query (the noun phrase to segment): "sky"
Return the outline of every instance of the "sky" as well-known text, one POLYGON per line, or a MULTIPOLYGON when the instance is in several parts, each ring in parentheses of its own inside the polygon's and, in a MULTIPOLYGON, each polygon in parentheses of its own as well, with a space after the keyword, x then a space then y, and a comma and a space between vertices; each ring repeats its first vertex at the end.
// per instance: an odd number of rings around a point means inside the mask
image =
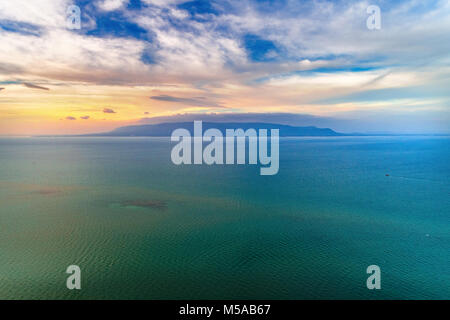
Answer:
POLYGON ((316 125, 344 132, 450 133, 450 0, 424 1, 229 0, 195 1, 173 0, 0 0, 0 135, 78 134, 107 131, 126 125, 184 120, 261 121, 297 125, 316 125), (367 10, 373 4, 380 8, 380 28, 369 28, 366 21, 373 16, 367 10), (80 8, 80 23, 78 29, 76 8, 80 8))

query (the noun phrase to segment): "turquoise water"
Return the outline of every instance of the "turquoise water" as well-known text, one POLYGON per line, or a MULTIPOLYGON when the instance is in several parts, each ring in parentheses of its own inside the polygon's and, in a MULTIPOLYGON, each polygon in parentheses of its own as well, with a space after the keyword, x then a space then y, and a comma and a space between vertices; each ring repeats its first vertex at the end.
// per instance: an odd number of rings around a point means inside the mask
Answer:
POLYGON ((340 137, 336 138, 284 138, 280 144, 280 170, 277 176, 259 176, 259 166, 174 166, 170 159, 171 143, 164 138, 34 138, 0 139, 0 298, 5 299, 370 299, 450 299, 450 137, 340 137), (66 267, 74 263, 82 269, 82 290, 73 292, 66 288, 66 267), (373 264, 381 267, 381 290, 371 291, 366 288, 366 267, 373 264))

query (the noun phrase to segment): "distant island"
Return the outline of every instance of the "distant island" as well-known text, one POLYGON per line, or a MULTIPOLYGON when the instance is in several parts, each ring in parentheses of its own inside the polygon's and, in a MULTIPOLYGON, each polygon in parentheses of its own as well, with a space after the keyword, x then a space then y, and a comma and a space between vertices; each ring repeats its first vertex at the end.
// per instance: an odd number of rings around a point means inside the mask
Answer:
MULTIPOLYGON (((214 128, 220 130, 224 135, 226 129, 241 129, 246 130, 251 128, 256 129, 279 129, 279 135, 283 137, 314 136, 346 136, 346 134, 340 133, 328 128, 319 128, 312 126, 303 127, 268 123, 259 123, 219 122, 203 122, 203 130, 214 128)), ((166 123, 130 126, 121 127, 109 132, 83 135, 81 136, 114 137, 166 137, 171 136, 172 132, 178 128, 182 128, 186 129, 193 134, 193 122, 175 122, 171 123, 166 123)))

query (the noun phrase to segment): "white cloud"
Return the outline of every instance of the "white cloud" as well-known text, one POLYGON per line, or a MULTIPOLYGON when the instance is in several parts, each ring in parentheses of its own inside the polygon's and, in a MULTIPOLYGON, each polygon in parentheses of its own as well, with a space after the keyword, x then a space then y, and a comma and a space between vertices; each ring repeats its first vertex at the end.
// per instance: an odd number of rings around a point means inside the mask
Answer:
MULTIPOLYGON (((167 77, 178 82, 198 80, 222 81, 226 79, 246 81, 250 79, 298 70, 307 70, 322 65, 350 64, 359 60, 382 56, 387 64, 405 63, 418 66, 440 62, 450 50, 450 43, 447 39, 450 26, 450 15, 448 1, 441 1, 436 8, 423 15, 405 13, 412 8, 406 6, 390 11, 382 9, 383 29, 379 32, 370 32, 365 26, 367 1, 338 5, 328 2, 312 2, 308 4, 288 1, 285 10, 261 11, 253 1, 230 2, 229 6, 239 6, 230 13, 216 16, 212 15, 205 16, 202 22, 191 20, 188 13, 173 6, 186 1, 174 0, 144 0, 149 4, 158 5, 146 8, 141 11, 125 12, 125 16, 147 30, 153 37, 152 43, 136 40, 90 37, 65 30, 65 11, 72 2, 67 0, 15 1, 0 0, 0 19, 30 23, 44 27, 46 31, 40 38, 9 33, 1 33, 2 46, 0 58, 17 69, 38 70, 42 76, 45 72, 52 77, 61 75, 68 69, 77 71, 73 75, 74 80, 79 74, 84 81, 89 78, 85 75, 95 66, 96 73, 93 78, 101 78, 99 74, 110 76, 118 70, 132 75, 138 81, 154 81, 163 77, 167 77), (249 61, 241 38, 248 33, 256 34, 265 39, 271 40, 282 49, 282 55, 292 59, 278 63, 257 64, 249 61), (145 66, 140 60, 144 50, 150 51, 157 63, 152 66, 145 66), (318 57, 341 56, 346 58, 326 60, 318 57)), ((128 0, 100 0, 96 5, 103 10, 115 10, 123 7, 128 0)), ((276 58, 275 51, 266 54, 276 58)))
POLYGON ((0 80, 6 81, 10 78, 98 84, 136 85, 173 84, 190 89, 196 85, 210 94, 226 99, 230 107, 256 109, 260 106, 273 110, 287 106, 291 110, 302 107, 318 97, 330 97, 370 89, 416 86, 428 83, 448 83, 448 63, 450 19, 449 4, 444 0, 425 14, 405 14, 410 8, 389 11, 382 8, 383 27, 380 32, 369 31, 365 26, 367 1, 337 6, 329 2, 314 1, 309 9, 306 4, 290 1, 284 10, 260 11, 253 2, 243 0, 230 5, 238 5, 239 9, 223 15, 204 15, 201 22, 191 19, 188 12, 174 6, 185 1, 146 0, 151 6, 139 11, 125 11, 125 0, 104 0, 97 3, 99 8, 108 11, 122 9, 128 21, 137 23, 151 34, 152 42, 114 37, 93 37, 65 29, 65 10, 72 1, 54 0, 31 1, 21 0, 13 2, 0 0, 0 19, 29 23, 40 26, 45 30, 40 37, 11 32, 0 32, 0 80), (287 58, 273 63, 256 63, 249 60, 242 38, 249 33, 273 41, 287 58), (324 67, 351 66, 361 60, 381 56, 385 61, 369 61, 368 65, 382 67, 380 71, 320 73, 307 76, 292 75, 292 71, 309 70, 324 67), (148 50, 156 61, 153 65, 143 63, 141 57, 148 50), (251 81, 260 78, 267 80, 255 83, 251 81))
POLYGON ((21 0, 16 0, 12 1, 8 0, 0 0, 0 20, 8 20, 31 24, 46 27, 64 27, 66 19, 66 9, 72 4, 73 0, 41 0, 37 1, 21 0))
POLYGON ((129 2, 129 0, 99 0, 101 1, 97 2, 97 7, 104 11, 113 11, 123 7, 123 6, 129 2))
POLYGON ((144 3, 158 6, 162 7, 166 7, 174 5, 179 4, 186 2, 188 2, 188 0, 142 0, 144 3))
POLYGON ((126 81, 126 78, 131 77, 136 73, 142 74, 146 67, 140 60, 141 54, 144 48, 144 44, 136 40, 122 39, 104 39, 84 36, 62 29, 56 29, 49 31, 40 37, 27 36, 15 33, 6 33, 2 35, 0 50, 0 61, 8 61, 9 65, 19 66, 17 74, 11 73, 7 76, 25 77, 26 75, 44 77, 55 80, 68 80, 92 82, 113 82, 117 78, 122 77, 122 81, 126 81))
POLYGON ((371 31, 366 28, 367 11, 368 1, 334 4, 330 2, 308 2, 310 6, 294 1, 288 1, 285 9, 274 12, 260 11, 254 2, 244 0, 236 4, 236 13, 222 15, 217 18, 219 24, 228 26, 233 29, 236 34, 252 33, 273 41, 285 50, 290 57, 307 57, 314 58, 333 55, 350 55, 356 58, 363 59, 368 57, 383 56, 392 62, 405 62, 405 55, 413 63, 418 63, 435 55, 443 55, 450 50, 450 43, 447 39, 450 26, 450 6, 448 1, 440 1, 435 8, 426 10, 422 9, 414 11, 414 6, 420 5, 424 2, 410 1, 408 6, 403 6, 399 9, 381 6, 382 12, 382 29, 378 31, 371 31))

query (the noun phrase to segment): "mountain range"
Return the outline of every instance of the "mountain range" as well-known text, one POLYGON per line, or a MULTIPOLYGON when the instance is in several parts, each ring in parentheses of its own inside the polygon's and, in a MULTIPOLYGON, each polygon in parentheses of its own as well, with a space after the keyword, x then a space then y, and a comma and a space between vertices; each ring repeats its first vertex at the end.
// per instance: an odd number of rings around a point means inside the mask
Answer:
MULTIPOLYGON (((319 128, 312 126, 301 127, 269 123, 244 123, 234 122, 230 123, 206 122, 202 122, 203 132, 208 129, 213 128, 220 130, 224 136, 226 129, 241 129, 245 130, 253 128, 254 129, 267 129, 270 134, 270 129, 279 129, 279 135, 283 137, 310 136, 342 136, 347 135, 340 133, 328 128, 319 128)), ((182 128, 187 129, 193 136, 193 122, 174 122, 170 123, 166 123, 128 126, 120 127, 110 132, 82 135, 85 136, 97 136, 120 137, 129 137, 133 136, 140 137, 164 137, 171 136, 172 132, 177 129, 182 128)))

